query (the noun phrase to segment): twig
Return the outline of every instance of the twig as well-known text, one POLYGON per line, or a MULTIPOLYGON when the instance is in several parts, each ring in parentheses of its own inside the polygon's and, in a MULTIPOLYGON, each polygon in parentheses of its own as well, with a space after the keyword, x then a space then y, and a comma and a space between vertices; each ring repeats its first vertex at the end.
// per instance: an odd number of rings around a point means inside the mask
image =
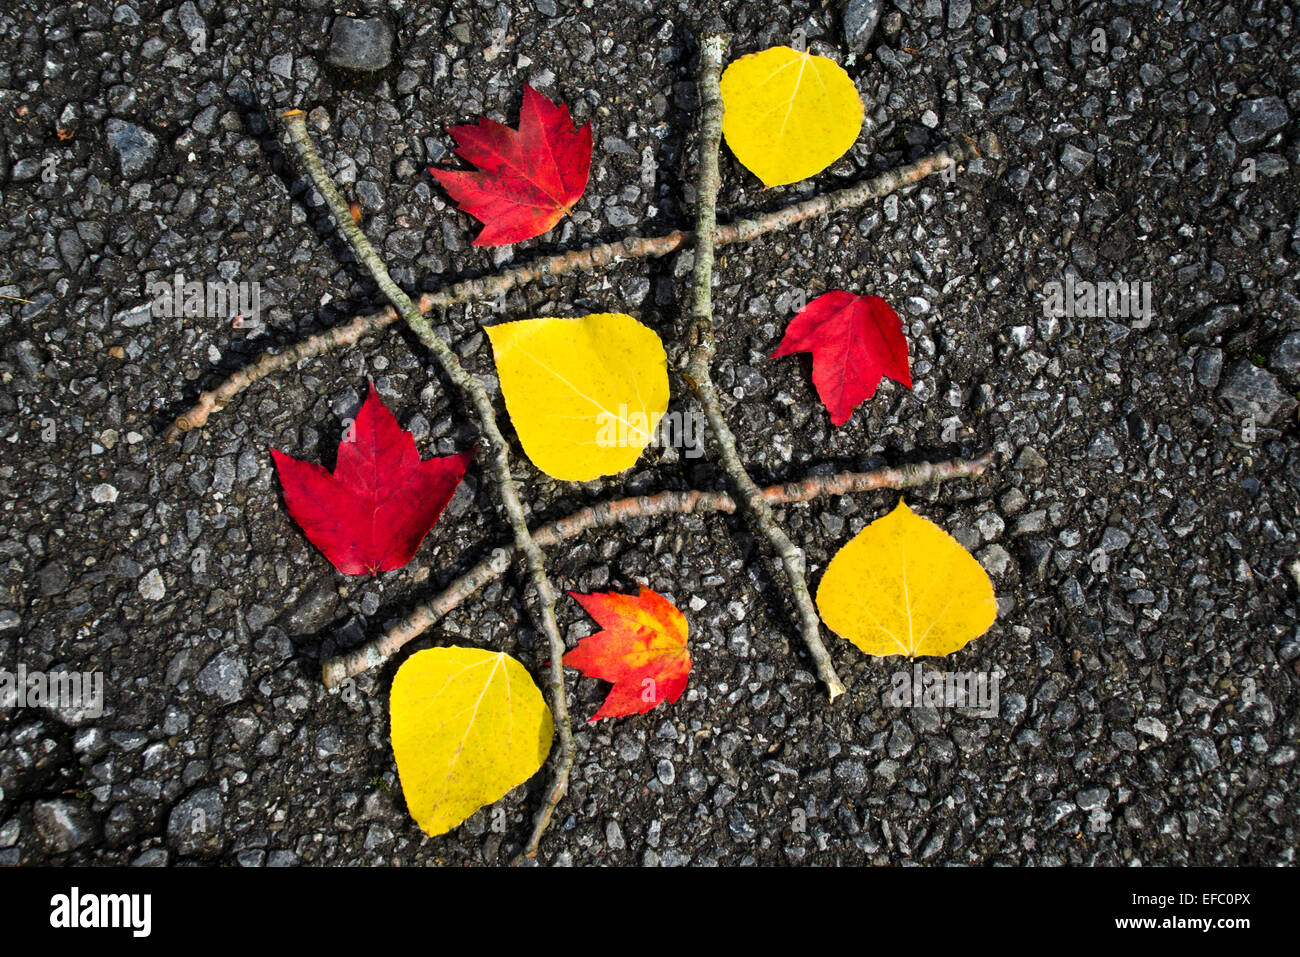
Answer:
MULTIPOLYGON (((862 182, 779 209, 718 227, 715 245, 749 242, 767 233, 787 229, 806 220, 839 212, 883 197, 949 167, 983 155, 1000 156, 997 140, 989 133, 977 145, 969 139, 960 139, 921 159, 862 182)), ((545 276, 595 270, 614 262, 661 257, 694 242, 694 232, 680 229, 658 237, 634 237, 550 256, 491 276, 460 281, 440 291, 422 296, 416 306, 422 312, 495 297, 545 276)), ((394 323, 400 318, 393 309, 354 318, 345 324, 310 336, 282 352, 267 353, 211 390, 202 392, 194 406, 179 416, 163 435, 171 443, 183 432, 204 426, 212 413, 220 409, 251 384, 301 360, 354 344, 363 336, 394 323)))
MULTIPOLYGON (((323 681, 331 691, 350 678, 380 665, 508 569, 511 561, 495 556, 484 559, 447 586, 440 594, 413 610, 404 620, 352 651, 325 660, 323 667, 323 681)), ((972 460, 955 459, 938 463, 925 463, 863 473, 846 473, 813 476, 802 481, 770 486, 761 491, 766 502, 776 505, 880 489, 903 489, 960 478, 976 478, 982 475, 994 460, 992 454, 972 460)), ((724 492, 664 491, 650 496, 629 497, 589 506, 531 532, 538 547, 550 548, 592 529, 608 527, 640 517, 713 512, 735 513, 736 501, 724 492)))
MULTIPOLYGON (((202 392, 195 405, 179 416, 163 434, 164 440, 171 444, 184 432, 203 426, 212 413, 221 409, 239 393, 261 379, 302 360, 316 356, 335 348, 350 346, 368 333, 398 320, 400 316, 391 306, 382 312, 366 316, 359 316, 342 325, 333 327, 304 339, 280 352, 267 352, 250 364, 240 369, 213 389, 202 392)), ((422 312, 428 312, 428 307, 423 298, 417 307, 422 312)))
POLYGON ((799 631, 832 702, 845 691, 820 636, 820 619, 806 583, 803 554, 775 520, 770 506, 745 468, 737 449, 735 437, 726 421, 711 373, 711 364, 716 351, 711 288, 714 259, 714 236, 719 175, 718 153, 721 139, 722 103, 719 78, 725 41, 720 37, 710 37, 703 43, 700 88, 702 117, 697 184, 697 223, 688 345, 690 350, 686 373, 699 398, 728 478, 745 505, 752 523, 769 542, 781 563, 799 619, 799 631))
POLYGON ((551 788, 545 804, 538 812, 532 836, 524 853, 535 856, 538 843, 553 811, 566 792, 573 756, 572 734, 567 708, 562 657, 566 649, 555 619, 555 594, 545 570, 543 553, 530 534, 524 510, 509 468, 509 448, 499 429, 489 395, 480 380, 465 370, 452 349, 436 334, 427 318, 392 280, 381 258, 350 214, 349 209, 323 168, 306 127, 305 112, 296 109, 283 115, 291 143, 330 210, 336 225, 406 324, 439 361, 444 371, 472 403, 490 447, 498 490, 508 516, 517 549, 525 555, 539 605, 537 617, 550 646, 550 700, 559 742, 551 788))

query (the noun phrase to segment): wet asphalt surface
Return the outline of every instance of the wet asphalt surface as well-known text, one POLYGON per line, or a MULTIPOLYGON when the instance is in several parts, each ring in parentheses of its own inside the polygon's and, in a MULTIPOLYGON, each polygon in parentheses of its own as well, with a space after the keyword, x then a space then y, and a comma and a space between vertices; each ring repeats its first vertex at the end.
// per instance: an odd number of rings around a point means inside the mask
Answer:
MULTIPOLYGON (((1000 673, 997 715, 887 705, 896 660, 873 660, 827 635, 848 695, 827 708, 762 548, 739 519, 716 516, 646 520, 588 535, 550 555, 556 584, 585 591, 649 584, 688 613, 695 667, 685 696, 644 716, 588 724, 607 686, 569 674, 578 750, 571 790, 542 848, 543 864, 1291 864, 1297 837, 1298 502, 1300 49, 1294 12, 1272 3, 995 3, 929 0, 838 4, 475 2, 358 5, 126 1, 8 6, 0 17, 0 292, 0 370, 0 668, 101 673, 103 715, 27 706, 0 710, 0 863, 178 864, 499 863, 521 844, 540 796, 542 777, 487 809, 447 836, 426 839, 406 814, 388 741, 387 691, 400 656, 341 696, 324 693, 320 660, 371 637, 510 536, 478 465, 410 566, 375 580, 339 576, 286 515, 268 448, 327 464, 370 379, 427 456, 464 450, 478 435, 464 404, 411 336, 392 330, 274 376, 170 447, 160 432, 200 391, 264 351, 378 306, 380 297, 277 142, 274 116, 304 107, 328 169, 361 206, 364 226, 409 291, 636 231, 648 235, 691 224, 696 41, 723 28, 737 55, 806 35, 811 50, 844 63, 867 104, 858 145, 813 181, 766 191, 723 150, 723 221, 892 168, 965 133, 995 132, 1004 152, 871 206, 722 251, 717 272, 718 381, 745 457, 759 482, 996 451, 989 478, 916 491, 908 503, 970 547, 994 577, 1000 614, 992 630, 934 668, 1000 673), (550 234, 502 251, 471 248, 478 225, 450 205, 424 167, 454 164, 447 128, 485 114, 514 123, 526 81, 595 125, 592 181, 578 209, 550 234), (815 399, 806 359, 769 360, 787 321, 781 303, 835 288, 884 296, 905 317, 915 389, 888 384, 838 430, 815 399), (234 328, 227 318, 151 316, 145 284, 175 277, 260 283, 262 329, 234 328), (1149 282, 1150 318, 1044 314, 1051 282, 1149 282), (384 18, 378 31, 332 32, 336 12, 384 18)), ((492 374, 481 321, 615 310, 631 312, 660 332, 676 357, 690 254, 545 281, 438 319, 471 370, 492 374)), ((515 472, 539 521, 621 494, 721 485, 716 467, 672 449, 650 449, 630 472, 602 483, 558 484, 517 458, 515 472)), ((515 568, 412 647, 454 643, 509 650, 538 674, 547 656, 526 608, 527 581, 515 568)), ((882 492, 783 508, 777 515, 807 553, 813 587, 835 550, 898 499, 882 492)), ((593 627, 568 598, 558 612, 570 645, 593 627)), ((689 407, 689 388, 673 373, 673 408, 689 407)))

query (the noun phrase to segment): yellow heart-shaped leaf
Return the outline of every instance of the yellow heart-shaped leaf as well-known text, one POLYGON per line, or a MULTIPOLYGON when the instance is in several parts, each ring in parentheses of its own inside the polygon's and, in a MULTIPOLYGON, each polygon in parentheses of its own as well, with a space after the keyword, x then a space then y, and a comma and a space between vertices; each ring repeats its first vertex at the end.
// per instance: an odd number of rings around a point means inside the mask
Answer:
POLYGON ((992 584, 979 562, 942 528, 914 513, 902 500, 892 512, 863 529, 838 552, 828 566, 818 588, 817 603, 822 618, 830 629, 870 655, 942 656, 954 652, 989 629, 996 617, 997 607, 992 584))
POLYGON ((724 106, 723 133, 727 143, 739 162, 761 179, 765 186, 788 184, 813 176, 833 163, 852 146, 860 132, 865 108, 850 76, 833 60, 780 46, 740 58, 727 67, 720 81, 724 106))
POLYGON ((629 315, 605 313, 575 318, 534 318, 486 327, 494 352, 498 375, 509 414, 526 455, 537 468, 558 480, 583 481, 620 472, 632 466, 654 435, 669 403, 666 351, 658 334, 629 315))
POLYGON ((433 837, 456 827, 481 807, 493 803, 533 775, 547 759, 553 735, 553 718, 533 679, 521 663, 504 653, 457 647, 422 650, 405 661, 394 678, 390 696, 391 742, 409 812, 425 833, 433 837))

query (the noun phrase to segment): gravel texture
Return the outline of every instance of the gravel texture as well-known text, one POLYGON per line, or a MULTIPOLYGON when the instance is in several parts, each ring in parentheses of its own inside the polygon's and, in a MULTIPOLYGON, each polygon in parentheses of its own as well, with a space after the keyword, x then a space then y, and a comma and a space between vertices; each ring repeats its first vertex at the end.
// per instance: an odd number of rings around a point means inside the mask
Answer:
MULTIPOLYGON (((804 34, 811 50, 843 61, 867 103, 859 144, 814 181, 767 191, 724 153, 720 219, 778 205, 919 157, 960 132, 996 132, 1005 153, 856 212, 722 252, 717 272, 718 382, 748 462, 760 482, 996 449, 1001 461, 988 481, 917 492, 908 501, 974 551, 994 574, 1001 615, 991 631, 936 667, 1002 673, 998 715, 887 705, 895 660, 871 660, 828 635, 848 695, 827 708, 760 547, 738 520, 716 516, 645 521, 586 537, 551 557, 557 585, 584 590, 650 585, 689 612, 695 668, 682 700, 642 717, 587 724, 606 686, 571 676, 578 753, 571 791, 542 847, 543 864, 950 863, 1291 864, 1297 840, 1298 495, 1300 52, 1294 11, 1282 3, 996 3, 976 0, 821 3, 436 2, 336 5, 232 0, 8 4, 0 14, 0 296, 0 332, 0 667, 102 672, 103 715, 26 707, 0 710, 0 863, 498 863, 525 838, 541 777, 442 838, 426 839, 406 815, 388 742, 387 691, 396 662, 329 696, 318 679, 321 657, 363 641, 509 537, 479 466, 409 567, 376 580, 339 577, 285 514, 268 448, 327 463, 370 378, 427 455, 464 450, 477 435, 464 406, 411 337, 392 331, 264 381, 173 447, 159 432, 205 386, 263 352, 379 302, 275 138, 274 116, 304 107, 328 168, 363 210, 364 226, 409 291, 635 230, 655 232, 690 224, 696 39, 723 27, 740 55, 804 34), (453 208, 424 167, 452 163, 448 127, 486 114, 513 124, 526 81, 595 125, 593 176, 583 201, 550 235, 504 250, 471 248, 478 226, 453 208), (915 389, 887 384, 838 431, 815 400, 806 359, 768 360, 788 320, 776 303, 837 288, 886 296, 906 321, 915 389), (230 319, 151 316, 145 283, 184 278, 261 283, 261 327, 233 327, 230 319), (1045 315, 1044 285, 1065 280, 1150 282, 1151 319, 1045 315)), ((537 284, 507 296, 500 318, 629 310, 673 342, 680 334, 690 255, 537 284)), ((539 519, 609 496, 720 482, 709 462, 654 448, 629 473, 601 484, 556 484, 519 459, 515 470, 539 519)), ((539 673, 547 654, 531 627, 518 569, 466 604, 423 641, 506 648, 539 673)), ((885 493, 778 510, 817 580, 834 550, 897 500, 885 493)), ((437 320, 472 370, 495 380, 480 322, 497 318, 484 303, 437 320)), ((593 627, 567 598, 558 611, 571 644, 593 627)))

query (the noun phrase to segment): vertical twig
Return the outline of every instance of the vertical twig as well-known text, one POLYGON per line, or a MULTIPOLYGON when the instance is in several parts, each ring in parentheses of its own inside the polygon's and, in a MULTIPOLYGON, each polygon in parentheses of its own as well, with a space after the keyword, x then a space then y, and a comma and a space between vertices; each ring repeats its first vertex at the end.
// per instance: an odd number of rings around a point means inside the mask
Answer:
POLYGON ((725 38, 711 35, 702 44, 700 78, 701 128, 697 185, 697 217, 689 337, 690 352, 687 372, 701 402, 725 470, 757 529, 766 537, 780 559, 799 618, 800 632, 832 702, 845 691, 822 641, 818 614, 806 584, 803 555, 776 522, 769 504, 746 470, 737 451, 735 438, 723 416, 710 368, 716 350, 711 295, 719 172, 718 158, 723 107, 719 82, 725 38))
POLYGON ((565 795, 573 760, 573 738, 567 707, 562 658, 566 649, 555 618, 555 594, 545 569, 543 553, 530 534, 521 500, 510 472, 508 446, 499 429, 491 400, 479 379, 464 369, 454 351, 437 335, 427 317, 392 280, 382 260, 356 222, 323 167, 306 128, 305 112, 293 109, 283 117, 293 147, 330 210, 335 224, 406 324, 438 360, 449 378, 471 401, 491 450, 496 481, 519 551, 523 552, 539 602, 538 619, 549 644, 551 706, 559 739, 559 753, 555 756, 553 775, 544 804, 537 813, 532 833, 523 854, 535 857, 541 837, 555 809, 565 795))

